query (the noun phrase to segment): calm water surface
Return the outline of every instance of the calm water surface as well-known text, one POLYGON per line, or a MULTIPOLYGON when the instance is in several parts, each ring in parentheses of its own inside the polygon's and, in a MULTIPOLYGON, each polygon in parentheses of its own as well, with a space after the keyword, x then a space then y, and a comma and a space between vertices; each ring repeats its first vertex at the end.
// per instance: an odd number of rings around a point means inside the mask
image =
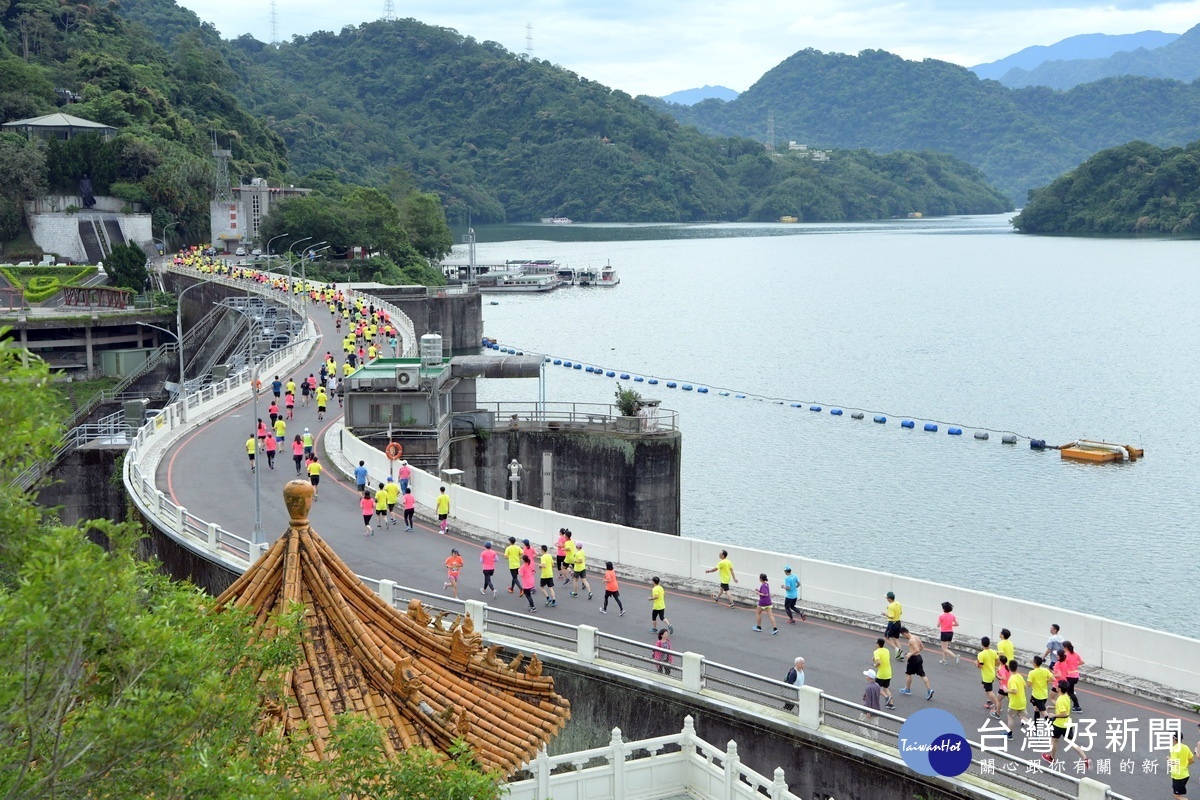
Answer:
MULTIPOLYGON (((623 282, 613 289, 570 288, 539 296, 487 295, 484 308, 486 334, 519 347, 621 371, 713 387, 709 395, 635 384, 679 413, 683 432, 683 535, 770 549, 1022 597, 1194 636, 1191 612, 1200 606, 1194 562, 1200 434, 1192 417, 1198 390, 1194 356, 1200 349, 1198 243, 1022 237, 1009 231, 1007 215, 849 225, 509 226, 477 229, 479 261, 551 257, 573 267, 616 265, 623 282), (978 427, 1061 442, 1095 437, 1145 447, 1146 459, 1130 465, 1080 465, 1018 445, 972 439, 978 427), (926 420, 962 425, 962 438, 920 430, 926 420), (785 401, 721 398, 717 386, 785 401), (900 417, 916 419, 916 430, 899 429, 900 417), (872 413, 888 414, 887 426, 871 423, 872 413), (849 418, 855 407, 869 412, 862 422, 849 418), (847 409, 841 418, 827 414, 834 405, 847 409)), ((549 366, 547 399, 611 403, 617 380, 549 366)), ((536 381, 492 381, 481 387, 480 400, 536 400, 536 381)))

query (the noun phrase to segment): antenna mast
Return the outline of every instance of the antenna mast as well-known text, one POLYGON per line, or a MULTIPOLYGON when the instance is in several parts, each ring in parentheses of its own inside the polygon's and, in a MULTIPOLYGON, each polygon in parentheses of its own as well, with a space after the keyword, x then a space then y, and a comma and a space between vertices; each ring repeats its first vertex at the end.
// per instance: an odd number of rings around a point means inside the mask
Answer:
POLYGON ((385 0, 384 4, 383 21, 390 22, 394 22, 396 18, 395 13, 395 7, 394 0, 385 0))
POLYGON ((229 177, 229 161, 231 157, 231 151, 226 149, 220 149, 218 145, 216 130, 210 131, 212 139, 212 152, 215 162, 215 173, 214 200, 218 202, 231 202, 233 198, 229 177))

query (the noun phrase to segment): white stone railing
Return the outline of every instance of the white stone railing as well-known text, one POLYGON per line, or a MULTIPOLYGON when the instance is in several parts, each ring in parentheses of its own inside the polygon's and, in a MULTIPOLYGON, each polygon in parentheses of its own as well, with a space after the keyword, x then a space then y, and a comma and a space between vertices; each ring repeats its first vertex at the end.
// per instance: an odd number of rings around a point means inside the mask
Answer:
POLYGON ((689 795, 726 800, 801 800, 789 791, 781 768, 776 768, 773 778, 768 778, 742 765, 736 743, 731 740, 724 751, 697 737, 692 717, 686 716, 681 733, 625 743, 619 728, 613 728, 611 742, 605 747, 549 757, 544 748, 527 768, 533 777, 508 783, 506 796, 512 800, 581 800, 598 797, 619 798, 654 798, 689 795), (584 766, 594 760, 604 760, 599 766, 584 766), (566 771, 554 771, 568 765, 573 768, 566 771))

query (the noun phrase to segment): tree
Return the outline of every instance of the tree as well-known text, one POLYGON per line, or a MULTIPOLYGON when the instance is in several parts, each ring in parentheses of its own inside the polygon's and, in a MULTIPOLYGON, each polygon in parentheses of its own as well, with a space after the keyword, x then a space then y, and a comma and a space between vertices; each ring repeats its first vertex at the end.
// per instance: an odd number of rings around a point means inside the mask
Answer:
POLYGON ((435 193, 411 192, 405 196, 400 205, 401 222, 414 248, 423 256, 434 261, 439 261, 452 251, 453 240, 440 199, 435 193))
POLYGON ((332 763, 314 762, 303 755, 304 734, 282 737, 276 729, 260 729, 263 704, 283 695, 280 677, 299 660, 302 610, 290 609, 272 620, 272 636, 251 637, 252 619, 232 609, 212 614, 212 598, 189 585, 173 582, 153 564, 137 560, 134 547, 141 533, 132 526, 102 521, 68 527, 42 519, 30 498, 8 482, 29 460, 43 456, 59 437, 47 365, 9 341, 0 341, 0 487, 0 621, 6 642, 0 650, 0 799, 151 797, 226 800, 321 800, 332 797, 407 797, 440 800, 495 799, 500 791, 495 777, 479 771, 463 752, 447 764, 420 748, 391 759, 383 751, 382 732, 374 720, 340 715, 330 741, 336 756, 332 763), (104 537, 106 549, 88 540, 88 531, 104 537))
POLYGON ((139 293, 143 291, 149 278, 147 267, 147 255, 138 247, 131 244, 116 244, 112 249, 105 261, 105 269, 113 286, 130 289, 139 293))

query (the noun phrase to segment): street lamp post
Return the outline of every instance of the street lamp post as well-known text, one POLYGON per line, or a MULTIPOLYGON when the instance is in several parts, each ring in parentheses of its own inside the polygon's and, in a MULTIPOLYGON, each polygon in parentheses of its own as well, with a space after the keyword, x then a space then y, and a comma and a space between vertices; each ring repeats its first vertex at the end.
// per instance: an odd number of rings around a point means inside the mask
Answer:
POLYGON ((311 240, 313 236, 308 236, 293 242, 288 249, 288 273, 289 279, 288 283, 289 297, 289 306, 292 306, 292 302, 295 295, 295 291, 292 284, 294 279, 293 266, 291 258, 293 248, 298 244, 311 240))
POLYGON ((323 245, 327 245, 327 242, 323 241, 315 244, 305 249, 304 254, 301 259, 301 277, 302 285, 306 285, 306 260, 314 255, 318 252, 318 248, 328 249, 328 247, 322 248, 323 245))
POLYGON ((284 233, 272 238, 269 240, 266 248, 267 262, 267 271, 270 272, 271 268, 271 243, 280 238, 286 237, 290 234, 284 233))

